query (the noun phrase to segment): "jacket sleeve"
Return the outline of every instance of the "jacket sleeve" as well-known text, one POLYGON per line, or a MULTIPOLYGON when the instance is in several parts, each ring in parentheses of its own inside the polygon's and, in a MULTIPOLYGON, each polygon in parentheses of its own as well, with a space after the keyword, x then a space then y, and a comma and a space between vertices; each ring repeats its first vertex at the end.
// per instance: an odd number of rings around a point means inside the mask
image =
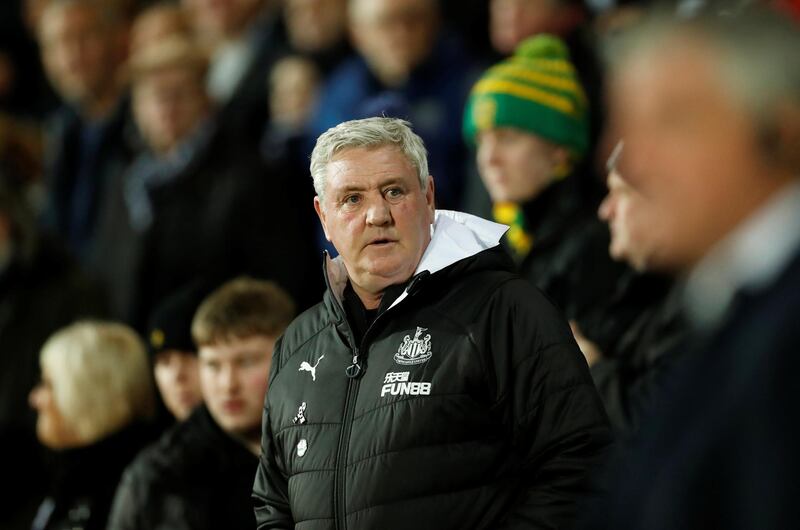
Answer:
POLYGON ((565 318, 536 290, 511 282, 494 297, 491 342, 498 386, 499 401, 508 422, 512 449, 520 464, 514 473, 519 494, 506 517, 496 529, 569 528, 575 520, 578 505, 591 495, 590 477, 595 467, 604 457, 611 443, 611 433, 602 403, 595 389, 584 358, 573 339, 565 318))
MULTIPOLYGON (((262 420, 262 436, 261 453, 255 479, 252 497, 254 502, 255 513, 258 530, 275 529, 289 529, 295 527, 288 501, 288 479, 279 462, 279 455, 271 428, 268 392, 265 402, 262 420)), ((276 345, 270 375, 270 388, 278 372, 281 356, 281 338, 276 345)))

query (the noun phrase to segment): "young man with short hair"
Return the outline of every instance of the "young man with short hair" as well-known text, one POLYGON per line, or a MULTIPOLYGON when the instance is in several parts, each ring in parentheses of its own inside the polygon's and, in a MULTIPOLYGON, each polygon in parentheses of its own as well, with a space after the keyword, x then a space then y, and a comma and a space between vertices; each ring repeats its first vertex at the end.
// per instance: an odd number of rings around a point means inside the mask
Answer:
POLYGON ((126 471, 116 495, 109 526, 113 530, 162 528, 191 529, 252 529, 256 525, 250 497, 259 451, 261 416, 274 343, 294 316, 294 305, 289 296, 273 283, 246 278, 240 278, 226 283, 211 294, 199 307, 192 324, 192 336, 198 348, 201 390, 205 405, 198 407, 188 419, 171 430, 155 445, 143 452, 126 471))

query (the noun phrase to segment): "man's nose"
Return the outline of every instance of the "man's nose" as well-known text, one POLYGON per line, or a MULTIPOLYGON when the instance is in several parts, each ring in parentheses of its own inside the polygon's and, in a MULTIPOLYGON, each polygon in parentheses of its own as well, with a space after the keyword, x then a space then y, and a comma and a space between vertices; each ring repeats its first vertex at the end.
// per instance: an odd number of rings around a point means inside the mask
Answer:
POLYGON ((601 203, 598 209, 598 216, 601 221, 607 222, 611 220, 614 213, 615 201, 610 191, 605 197, 601 203))
POLYGON ((220 385, 228 392, 233 392, 237 390, 239 385, 239 377, 238 370, 234 367, 230 366, 223 369, 220 375, 220 385))
POLYGON ((376 226, 383 226, 389 224, 392 218, 390 206, 383 196, 379 196, 371 199, 368 204, 366 222, 371 225, 376 226))

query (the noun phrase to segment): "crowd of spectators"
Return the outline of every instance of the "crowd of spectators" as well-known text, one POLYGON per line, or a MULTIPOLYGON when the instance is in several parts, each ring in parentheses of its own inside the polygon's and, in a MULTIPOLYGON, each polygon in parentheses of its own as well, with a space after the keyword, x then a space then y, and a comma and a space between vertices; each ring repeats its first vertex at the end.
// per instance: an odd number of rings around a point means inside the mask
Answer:
MULTIPOLYGON (((0 6, 0 466, 5 472, 0 529, 107 528, 253 528, 247 490, 255 473, 261 405, 266 389, 269 360, 252 354, 270 350, 291 319, 323 297, 322 252, 335 253, 314 212, 309 157, 318 136, 341 121, 382 115, 407 119, 425 142, 439 209, 464 211, 510 226, 503 243, 523 276, 545 293, 568 318, 619 437, 639 432, 666 373, 684 358, 707 347, 734 348, 712 332, 733 295, 724 291, 736 269, 715 284, 714 269, 694 270, 708 248, 755 209, 754 197, 768 198, 776 190, 710 180, 705 188, 662 189, 659 170, 703 182, 708 172, 740 170, 721 131, 698 121, 694 145, 680 137, 696 116, 716 111, 685 94, 656 92, 697 75, 692 34, 674 42, 672 57, 658 47, 659 28, 631 37, 652 8, 647 1, 555 0, 13 0, 0 6), (206 475, 191 476, 194 462, 207 463, 206 475), (657 96, 680 107, 656 107, 657 96)), ((767 69, 750 72, 746 63, 730 83, 776 101, 786 96, 785 122, 766 124, 757 134, 777 167, 800 173, 800 101, 796 76, 767 69), (757 76, 786 79, 783 93, 750 83, 757 76), (780 143, 794 133, 793 148, 780 143)), ((680 1, 667 9, 686 17, 707 11, 734 18, 745 3, 680 1)), ((798 33, 798 3, 787 0, 767 7, 798 33)), ((786 312, 797 306, 797 282, 786 302, 770 309, 773 321, 793 324, 786 312)), ((626 520, 612 498, 609 528, 635 528, 647 518, 626 520)), ((683 396, 710 400, 698 382, 690 381, 683 396)), ((766 322, 741 340, 754 340, 773 332, 766 322)), ((800 230, 796 217, 786 214, 784 231, 800 230)), ((695 370, 718 370, 711 362, 695 370)), ((679 428, 666 420, 656 428, 679 428)))

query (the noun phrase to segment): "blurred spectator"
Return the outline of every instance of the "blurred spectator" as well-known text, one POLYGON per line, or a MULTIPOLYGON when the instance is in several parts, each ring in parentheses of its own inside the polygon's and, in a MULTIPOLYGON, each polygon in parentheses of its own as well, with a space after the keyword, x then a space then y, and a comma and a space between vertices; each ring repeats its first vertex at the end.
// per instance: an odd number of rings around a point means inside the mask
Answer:
POLYGON ((308 156, 307 151, 309 122, 319 96, 321 79, 321 72, 313 61, 302 56, 289 55, 276 62, 269 76, 269 102, 271 117, 267 123, 261 140, 260 149, 262 157, 270 167, 286 175, 288 196, 297 209, 301 236, 312 241, 319 228, 317 217, 312 207, 314 192, 308 169, 308 156))
POLYGON ((11 185, 0 170, 0 445, 3 449, 0 464, 6 483, 3 489, 4 508, 0 512, 0 527, 7 530, 28 529, 38 504, 43 496, 44 470, 41 448, 35 438, 35 416, 27 404, 28 395, 39 378, 38 353, 49 335, 79 317, 102 316, 99 294, 79 272, 66 253, 49 240, 39 236, 33 215, 19 191, 11 185))
POLYGON ((504 240, 519 266, 520 273, 549 296, 571 321, 576 321, 584 335, 604 345, 615 333, 599 337, 600 325, 606 317, 604 307, 615 289, 622 267, 612 262, 608 255, 608 230, 585 207, 576 188, 577 168, 588 147, 587 103, 564 44, 554 36, 540 35, 524 42, 513 57, 488 69, 474 87, 464 115, 464 133, 468 141, 477 143, 477 160, 482 179, 493 201, 495 220, 511 226, 504 240))
POLYGON ((39 21, 38 34, 44 63, 49 79, 64 103, 48 128, 50 144, 47 151, 46 183, 48 196, 44 214, 47 225, 66 241, 73 252, 84 262, 92 250, 97 214, 105 200, 106 193, 131 158, 133 149, 126 136, 126 126, 129 122, 129 112, 119 69, 125 58, 126 42, 122 19, 106 5, 94 0, 54 0, 46 5, 39 21))
POLYGON ((301 237, 295 211, 286 197, 283 180, 275 173, 265 171, 255 153, 247 152, 223 131, 213 117, 204 82, 206 61, 191 41, 176 36, 147 46, 131 59, 132 93, 135 119, 147 147, 122 176, 106 210, 102 212, 94 269, 108 291, 115 315, 139 328, 161 299, 197 277, 222 279, 244 273, 276 280, 296 296, 302 305, 317 299, 320 289, 305 279, 303 271, 310 270, 309 257, 311 242, 301 237))
POLYGON ((176 3, 168 1, 160 1, 149 6, 138 13, 131 28, 130 39, 130 54, 135 55, 148 46, 170 37, 179 36, 190 38, 192 33, 192 29, 186 12, 176 3))
POLYGON ((608 342, 602 350, 576 330, 576 338, 589 363, 594 380, 613 425, 618 432, 625 433, 635 431, 646 410, 651 407, 651 400, 658 395, 658 387, 664 374, 677 360, 683 352, 682 345, 688 332, 688 325, 682 315, 680 283, 676 287, 669 276, 649 270, 651 258, 657 250, 659 236, 652 228, 658 225, 655 211, 648 203, 648 199, 631 187, 619 173, 616 164, 623 151, 620 142, 609 164, 608 193, 599 210, 599 217, 608 223, 611 230, 610 254, 614 259, 626 262, 633 267, 624 274, 617 291, 607 306, 606 315, 601 324, 611 332, 616 331, 620 338, 608 342), (621 326, 620 319, 627 325, 621 326))
POLYGON ((46 81, 33 35, 32 28, 28 28, 23 16, 22 0, 7 0, 0 5, 0 113, 8 114, 15 118, 38 122, 45 118, 56 106, 56 100, 46 81))
POLYGON ((320 77, 320 73, 314 62, 299 56, 289 56, 277 61, 270 73, 269 82, 269 102, 271 118, 271 125, 288 130, 303 130, 309 120, 318 97, 320 77))
POLYGON ((718 16, 707 14, 678 19, 658 15, 625 40, 612 71, 610 114, 614 132, 626 139, 619 170, 631 186, 646 199, 656 243, 649 264, 687 277, 683 305, 694 329, 682 361, 672 369, 663 393, 610 478, 611 497, 600 501, 589 528, 660 530, 670 528, 782 529, 796 526, 800 513, 797 501, 800 435, 796 379, 800 366, 800 180, 800 32, 795 22, 755 7, 718 16))
POLYGON ((236 141, 256 147, 268 115, 267 105, 264 96, 264 85, 265 75, 283 47, 284 39, 278 28, 279 15, 275 0, 181 0, 182 6, 188 11, 196 36, 203 40, 210 53, 211 60, 208 75, 208 91, 218 108, 219 120, 222 127, 237 137, 236 141))
POLYGON ((347 36, 347 0, 283 0, 283 20, 286 28, 289 48, 295 53, 299 53, 311 58, 325 76, 343 60, 351 51, 347 36))
POLYGON ((202 401, 199 380, 199 369, 197 357, 197 349, 191 337, 191 324, 195 313, 208 289, 204 286, 203 282, 195 282, 165 298, 154 311, 148 323, 147 335, 149 350, 153 358, 155 382, 160 395, 168 411, 179 421, 185 420, 202 401))
POLYGON ((569 50, 570 58, 589 101, 588 118, 589 132, 589 143, 583 169, 580 173, 580 192, 588 199, 594 201, 602 196, 603 188, 595 170, 594 151, 603 127, 604 98, 602 92, 603 78, 596 50, 598 46, 594 39, 591 31, 589 10, 583 0, 490 0, 490 16, 489 21, 491 42, 497 51, 505 55, 512 53, 525 38, 541 34, 552 34, 563 40, 569 50))
POLYGON ((457 128, 453 126, 460 118, 470 85, 474 78, 472 67, 459 42, 441 32, 437 0, 352 0, 349 5, 349 19, 351 38, 360 56, 350 59, 333 72, 323 91, 313 127, 313 138, 342 121, 384 113, 387 106, 378 107, 375 100, 387 94, 404 103, 408 114, 395 116, 405 118, 412 122, 428 148, 431 172, 435 179, 438 207, 456 209, 461 203, 464 171, 466 167, 466 151, 457 128))
POLYGON ((87 321, 74 324, 57 332, 45 344, 41 353, 42 381, 30 393, 30 402, 38 414, 36 431, 39 440, 53 452, 55 469, 48 496, 41 505, 32 526, 36 530, 76 529, 105 530, 113 493, 124 468, 150 439, 151 433, 148 423, 154 413, 154 389, 143 344, 133 331, 120 324, 87 321))
POLYGON ((588 15, 585 5, 579 0, 490 0, 490 17, 489 22, 491 43, 497 52, 506 55, 512 54, 521 43, 529 37, 544 33, 556 35, 565 38, 571 35, 586 22, 588 15))
POLYGON ((224 285, 210 295, 199 308, 192 325, 192 333, 199 350, 201 386, 205 406, 201 406, 185 421, 170 431, 156 444, 141 454, 127 470, 116 496, 109 530, 168 528, 215 529, 255 529, 255 518, 250 498, 260 448, 261 418, 274 344, 294 315, 294 306, 288 295, 273 283, 240 278, 224 285))

